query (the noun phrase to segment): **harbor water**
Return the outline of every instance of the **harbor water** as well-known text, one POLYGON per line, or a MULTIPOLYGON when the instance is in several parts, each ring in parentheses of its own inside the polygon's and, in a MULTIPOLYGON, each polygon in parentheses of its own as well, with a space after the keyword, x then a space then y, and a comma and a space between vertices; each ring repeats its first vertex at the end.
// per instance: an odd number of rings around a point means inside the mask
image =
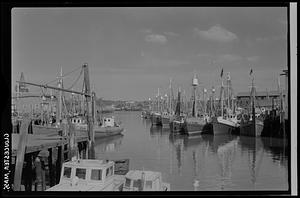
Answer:
POLYGON ((171 184, 171 191, 236 191, 245 190, 250 191, 255 190, 274 191, 278 190, 283 191, 288 190, 288 146, 282 139, 224 135, 215 136, 211 135, 207 135, 192 137, 178 135, 174 135, 167 129, 156 127, 152 127, 150 120, 141 118, 141 112, 135 111, 118 111, 113 113, 118 121, 120 120, 125 130, 122 135, 95 140, 95 151, 97 159, 130 159, 130 169, 149 170, 162 172, 163 181, 171 184))

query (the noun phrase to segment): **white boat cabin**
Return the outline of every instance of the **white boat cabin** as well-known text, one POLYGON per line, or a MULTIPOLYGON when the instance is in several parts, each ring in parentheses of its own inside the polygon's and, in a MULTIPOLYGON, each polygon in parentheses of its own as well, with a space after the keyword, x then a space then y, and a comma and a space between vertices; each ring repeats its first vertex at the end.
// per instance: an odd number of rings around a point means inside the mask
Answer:
POLYGON ((85 120, 81 117, 74 117, 71 119, 71 123, 74 124, 76 129, 87 129, 87 124, 85 120))
POLYGON ((102 119, 102 126, 105 127, 112 127, 116 126, 114 118, 114 116, 110 117, 106 117, 102 119))
POLYGON ((67 162, 63 164, 61 172, 60 180, 59 184, 58 184, 46 190, 48 191, 119 191, 123 190, 124 178, 114 174, 114 161, 94 160, 85 159, 83 160, 76 160, 67 162))
POLYGON ((163 118, 164 117, 168 117, 169 115, 169 113, 165 111, 163 112, 162 113, 163 118))
POLYGON ((135 170, 130 170, 125 176, 125 184, 123 190, 124 191, 169 191, 170 189, 170 184, 164 183, 162 181, 162 176, 160 172, 147 171, 135 170))

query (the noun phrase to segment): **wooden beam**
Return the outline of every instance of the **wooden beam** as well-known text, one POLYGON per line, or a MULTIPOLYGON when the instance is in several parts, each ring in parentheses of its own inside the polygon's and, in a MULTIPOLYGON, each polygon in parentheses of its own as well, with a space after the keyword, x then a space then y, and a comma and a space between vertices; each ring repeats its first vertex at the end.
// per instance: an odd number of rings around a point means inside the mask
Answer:
MULTIPOLYGON (((22 83, 34 86, 41 87, 48 89, 52 89, 62 91, 76 94, 83 95, 87 97, 91 97, 91 95, 86 93, 72 90, 70 90, 62 88, 55 87, 51 86, 38 84, 29 82, 21 82, 21 83, 22 83)), ((20 83, 20 82, 21 81, 15 81, 18 83, 20 83)))
POLYGON ((20 191, 21 189, 21 183, 23 167, 25 151, 27 142, 27 138, 28 128, 30 121, 31 120, 27 117, 25 117, 22 122, 21 124, 20 135, 20 139, 18 145, 17 153, 16 157, 17 157, 16 161, 14 179, 14 190, 16 191, 20 191))

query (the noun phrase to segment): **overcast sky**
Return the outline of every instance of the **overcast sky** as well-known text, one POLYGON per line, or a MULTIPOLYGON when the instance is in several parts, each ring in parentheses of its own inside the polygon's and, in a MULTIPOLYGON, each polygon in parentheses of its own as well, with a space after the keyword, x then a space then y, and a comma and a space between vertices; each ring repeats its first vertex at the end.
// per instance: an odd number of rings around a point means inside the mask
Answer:
MULTIPOLYGON (((62 67, 65 74, 88 62, 91 81, 98 97, 106 99, 139 100, 145 100, 156 95, 158 86, 163 93, 168 91, 169 79, 172 78, 174 88, 181 87, 189 94, 194 73, 197 73, 201 87, 209 89, 213 86, 219 87, 221 69, 224 68, 224 77, 230 72, 234 92, 248 91, 250 83, 249 72, 252 67, 258 91, 272 90, 277 89, 277 77, 287 65, 287 8, 261 8, 257 7, 249 8, 227 8, 190 7, 136 8, 21 8, 12 10, 12 73, 13 87, 23 71, 26 81, 44 84, 55 79, 62 67)), ((75 80, 80 71, 72 73, 65 81, 65 87, 70 86, 75 80)), ((38 90, 33 87, 29 87, 30 90, 38 90)), ((76 89, 81 90, 81 84, 76 89)), ((285 80, 281 79, 282 85, 285 80)))

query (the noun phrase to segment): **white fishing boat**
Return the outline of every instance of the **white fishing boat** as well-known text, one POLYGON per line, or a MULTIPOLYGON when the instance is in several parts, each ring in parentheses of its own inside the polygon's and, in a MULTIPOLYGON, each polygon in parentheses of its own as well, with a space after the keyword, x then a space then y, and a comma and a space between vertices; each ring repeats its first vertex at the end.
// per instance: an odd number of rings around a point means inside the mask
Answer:
POLYGON ((162 182, 162 175, 160 172, 148 171, 134 170, 130 170, 125 176, 125 184, 123 187, 123 191, 170 191, 170 184, 168 183, 162 182))
POLYGON ((110 161, 85 159, 79 159, 81 160, 76 160, 63 163, 59 184, 56 185, 46 190, 47 191, 122 191, 125 180, 124 175, 114 175, 114 162, 110 161))
POLYGON ((114 116, 110 117, 104 117, 102 120, 102 125, 99 126, 97 125, 94 126, 94 132, 95 138, 101 138, 109 136, 121 134, 124 129, 121 125, 115 122, 114 116))

